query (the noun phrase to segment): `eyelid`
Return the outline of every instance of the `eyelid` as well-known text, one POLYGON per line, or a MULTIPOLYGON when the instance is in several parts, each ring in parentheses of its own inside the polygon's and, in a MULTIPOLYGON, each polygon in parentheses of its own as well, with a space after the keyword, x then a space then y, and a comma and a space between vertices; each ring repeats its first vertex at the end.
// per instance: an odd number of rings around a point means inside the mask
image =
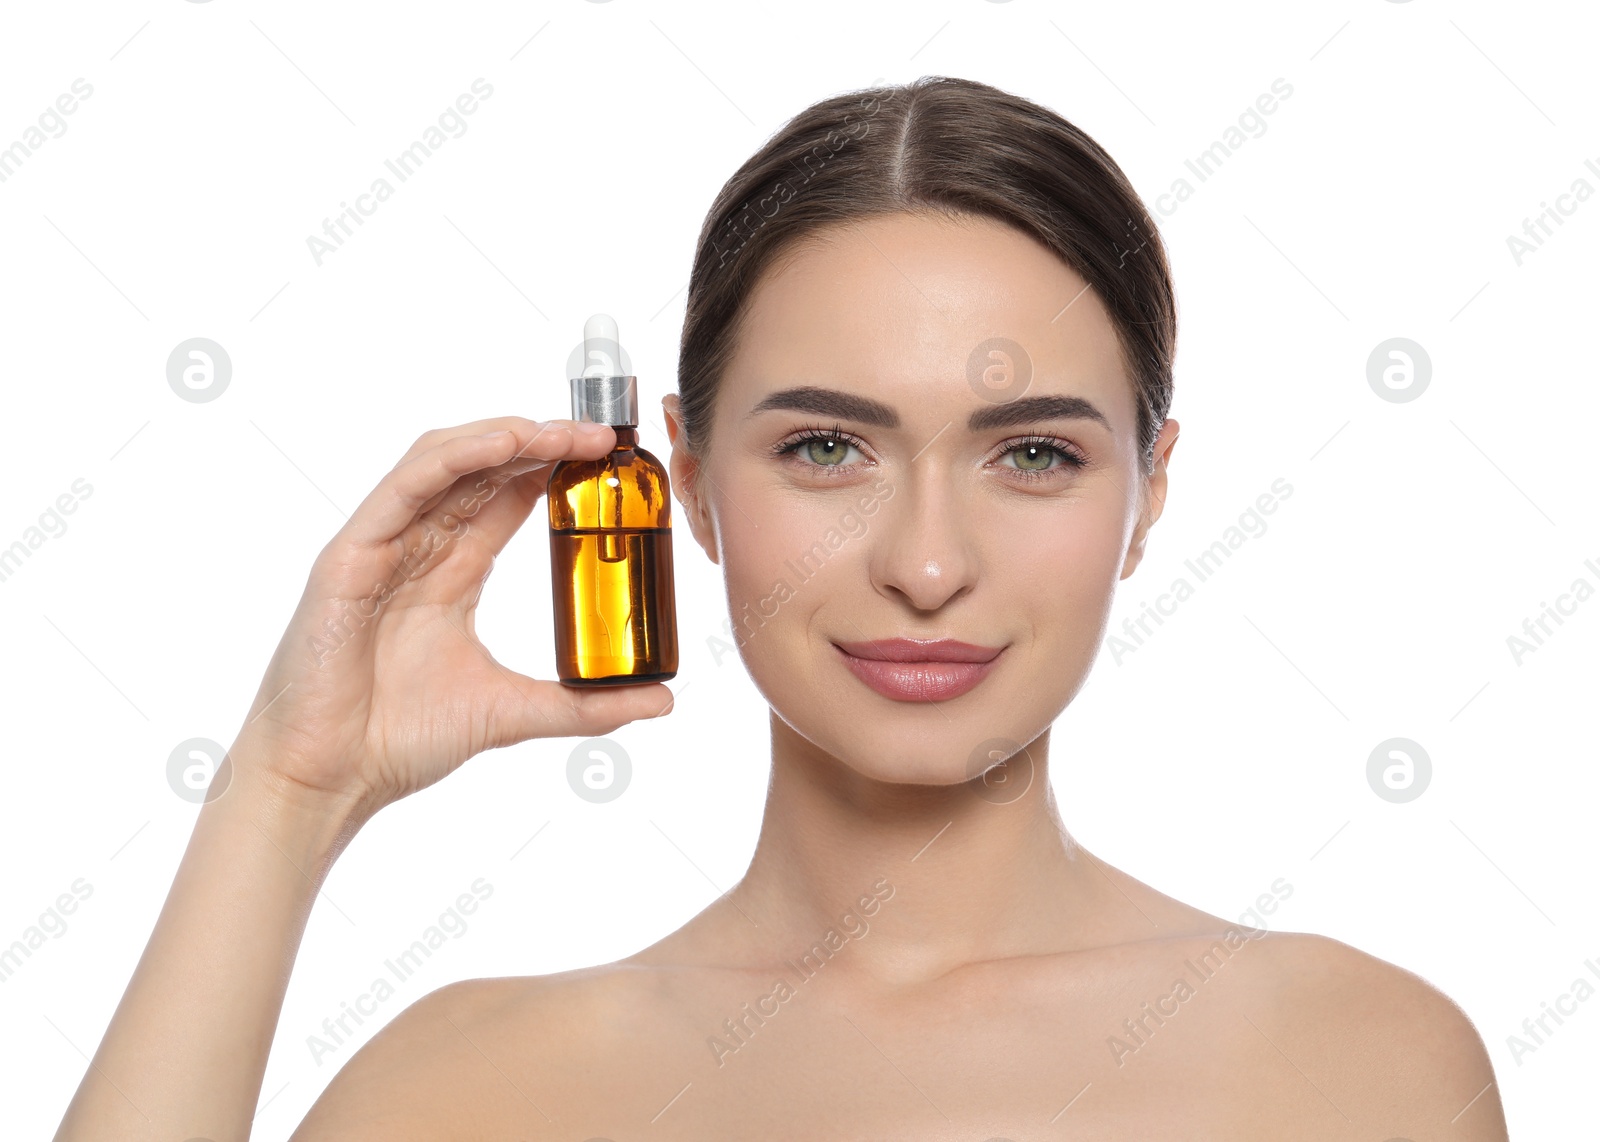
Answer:
POLYGON ((855 447, 865 455, 872 457, 871 449, 860 437, 838 426, 807 425, 796 429, 772 446, 772 453, 780 455, 794 451, 801 445, 813 439, 834 439, 842 441, 855 447))
MULTIPOLYGON (((1028 433, 1008 438, 995 448, 986 463, 995 463, 1012 453, 1031 445, 1047 448, 1057 453, 1064 462, 1048 469, 1014 469, 1032 478, 1045 477, 1062 469, 1080 471, 1091 463, 1087 454, 1076 442, 1046 433, 1028 433)), ((861 438, 836 424, 828 426, 814 424, 799 427, 772 446, 772 453, 779 458, 796 456, 803 445, 814 439, 833 439, 842 441, 858 449, 870 463, 876 463, 870 449, 861 438)), ((856 468, 857 464, 826 465, 797 459, 803 467, 834 472, 856 468)))
POLYGON ((993 459, 998 459, 1022 448, 1033 445, 1049 448, 1059 452, 1067 462, 1065 466, 1080 468, 1089 464, 1089 458, 1086 452, 1075 443, 1064 438, 1048 434, 1035 433, 1009 439, 998 446, 993 455, 993 459))
POLYGON ((818 438, 829 438, 842 440, 855 446, 865 453, 869 450, 863 439, 841 428, 826 428, 819 426, 798 428, 774 446, 774 450, 781 450, 808 440, 818 438))

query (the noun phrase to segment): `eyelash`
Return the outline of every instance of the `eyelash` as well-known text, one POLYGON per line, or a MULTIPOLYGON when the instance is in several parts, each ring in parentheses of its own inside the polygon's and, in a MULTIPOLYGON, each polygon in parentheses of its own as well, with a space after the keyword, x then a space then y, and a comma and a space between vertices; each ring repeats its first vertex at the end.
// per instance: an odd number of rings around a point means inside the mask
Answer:
MULTIPOLYGON (((1062 458, 1063 463, 1043 470, 1014 468, 1020 478, 1030 481, 1054 477, 1064 469, 1079 470, 1088 465, 1088 459, 1077 448, 1058 438, 1036 435, 1029 435, 1007 442, 998 455, 1003 456, 1032 447, 1046 448, 1062 458)), ((798 434, 787 438, 773 447, 774 456, 796 455, 803 446, 815 440, 833 440, 845 442, 865 452, 866 447, 863 441, 836 424, 830 427, 809 425, 797 430, 798 434)), ((807 461, 798 461, 808 467, 823 470, 854 467, 856 465, 825 465, 807 461)))

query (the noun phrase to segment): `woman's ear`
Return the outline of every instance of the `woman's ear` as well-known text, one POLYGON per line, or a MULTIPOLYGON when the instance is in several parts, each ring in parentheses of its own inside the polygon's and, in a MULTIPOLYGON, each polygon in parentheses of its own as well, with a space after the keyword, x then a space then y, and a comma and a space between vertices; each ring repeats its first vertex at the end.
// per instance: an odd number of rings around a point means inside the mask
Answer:
POLYGON ((715 535, 698 483, 700 461, 689 452, 678 393, 668 393, 662 400, 667 432, 672 451, 669 463, 670 482, 675 497, 682 506, 692 534, 714 564, 720 562, 715 535))
POLYGON ((1167 493, 1167 467, 1180 430, 1178 422, 1168 418, 1152 448, 1153 470, 1144 481, 1146 499, 1141 508, 1141 515, 1131 539, 1120 578, 1125 579, 1131 576, 1143 558, 1146 539, 1150 528, 1162 514, 1167 493))

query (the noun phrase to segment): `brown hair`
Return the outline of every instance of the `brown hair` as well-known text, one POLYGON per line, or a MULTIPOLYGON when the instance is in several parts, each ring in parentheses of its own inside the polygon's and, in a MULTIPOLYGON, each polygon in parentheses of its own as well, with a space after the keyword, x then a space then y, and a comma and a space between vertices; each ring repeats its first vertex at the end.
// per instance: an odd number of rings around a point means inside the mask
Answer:
POLYGON ((822 227, 883 214, 909 212, 983 216, 1009 224, 1049 247, 1088 283, 1108 310, 1136 388, 1140 456, 1152 471, 1154 442, 1171 406, 1177 308, 1164 245, 1140 198, 1113 159, 1087 134, 1047 108, 980 82, 943 76, 924 76, 908 84, 866 89, 824 99, 793 117, 735 172, 715 199, 699 235, 690 281, 677 370, 687 449, 704 458, 719 384, 732 354, 747 299, 762 273, 822 227))

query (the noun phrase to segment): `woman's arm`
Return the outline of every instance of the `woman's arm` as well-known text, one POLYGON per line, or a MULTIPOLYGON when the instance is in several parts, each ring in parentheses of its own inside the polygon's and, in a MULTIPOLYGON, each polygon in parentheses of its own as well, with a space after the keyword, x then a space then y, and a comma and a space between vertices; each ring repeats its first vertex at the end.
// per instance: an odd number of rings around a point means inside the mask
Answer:
POLYGON ((149 943, 56 1135, 57 1142, 173 1142, 193 1138, 235 1142, 248 1138, 281 1005, 309 912, 331 864, 362 824, 384 806, 443 778, 475 753, 539 736, 591 736, 670 711, 672 693, 661 683, 590 690, 526 677, 499 664, 476 637, 472 615, 495 556, 530 513, 558 459, 602 457, 615 441, 611 428, 508 417, 425 433, 367 498, 314 562, 304 593, 263 679, 247 720, 216 777, 149 943))
POLYGON ((204 804, 150 940, 55 1138, 59 1139, 247 1139, 292 966, 314 901, 332 862, 361 822, 353 809, 315 796, 298 798, 268 787, 255 774, 262 768, 239 743, 230 753, 235 775, 225 795, 204 804))

